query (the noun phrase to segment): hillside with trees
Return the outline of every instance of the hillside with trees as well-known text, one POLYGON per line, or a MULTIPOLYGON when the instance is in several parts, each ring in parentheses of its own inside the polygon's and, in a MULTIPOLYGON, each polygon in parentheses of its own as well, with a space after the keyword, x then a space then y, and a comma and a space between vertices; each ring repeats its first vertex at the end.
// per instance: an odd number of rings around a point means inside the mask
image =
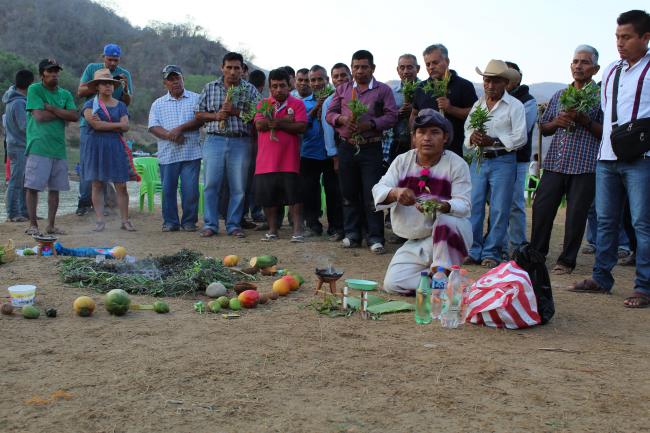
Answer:
POLYGON ((135 122, 145 122, 152 101, 163 93, 160 71, 164 65, 172 63, 183 67, 190 90, 199 91, 205 83, 220 75, 221 58, 228 51, 220 42, 209 39, 202 28, 190 23, 181 24, 153 23, 143 28, 136 27, 104 6, 85 0, 0 0, 0 82, 4 91, 18 69, 27 64, 35 71, 37 62, 42 58, 53 57, 64 67, 63 86, 74 93, 83 70, 88 63, 101 61, 101 50, 106 43, 118 43, 123 50, 121 65, 129 69, 133 76, 135 95, 130 111, 135 122))

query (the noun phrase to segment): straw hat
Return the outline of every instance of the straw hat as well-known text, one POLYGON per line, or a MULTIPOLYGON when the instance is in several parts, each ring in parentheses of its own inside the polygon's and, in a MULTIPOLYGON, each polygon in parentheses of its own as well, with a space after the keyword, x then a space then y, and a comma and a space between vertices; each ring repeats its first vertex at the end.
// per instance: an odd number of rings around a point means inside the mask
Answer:
POLYGON ((87 84, 88 88, 96 90, 98 84, 104 82, 110 82, 117 86, 121 84, 121 81, 114 79, 109 69, 107 68, 103 68, 96 71, 93 76, 93 80, 89 81, 87 84))
POLYGON ((512 81, 516 80, 520 76, 515 69, 509 68, 505 62, 501 60, 492 59, 488 63, 483 73, 477 66, 475 70, 478 74, 487 77, 498 77, 507 79, 508 81, 512 81))

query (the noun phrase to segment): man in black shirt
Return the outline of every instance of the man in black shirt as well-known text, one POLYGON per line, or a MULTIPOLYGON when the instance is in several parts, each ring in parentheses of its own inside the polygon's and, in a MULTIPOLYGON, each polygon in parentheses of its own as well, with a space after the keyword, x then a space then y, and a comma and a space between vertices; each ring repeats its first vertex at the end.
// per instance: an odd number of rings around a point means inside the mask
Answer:
POLYGON ((409 124, 412 125, 413 121, 421 109, 430 108, 443 112, 445 117, 450 121, 453 127, 453 141, 446 147, 462 157, 463 153, 464 131, 464 123, 474 103, 478 100, 473 83, 461 77, 453 70, 449 70, 449 60, 447 48, 441 44, 435 44, 424 49, 423 56, 429 79, 421 83, 416 90, 409 124), (425 90, 428 82, 432 84, 434 80, 442 80, 448 72, 450 77, 446 96, 436 96, 425 90))

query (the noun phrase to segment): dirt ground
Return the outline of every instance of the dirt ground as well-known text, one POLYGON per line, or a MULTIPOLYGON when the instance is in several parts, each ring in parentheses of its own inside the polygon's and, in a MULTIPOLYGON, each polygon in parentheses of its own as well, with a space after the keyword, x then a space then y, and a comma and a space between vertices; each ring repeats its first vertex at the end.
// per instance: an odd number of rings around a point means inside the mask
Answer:
MULTIPOLYGON (((219 315, 199 315, 191 308, 195 299, 167 299, 173 311, 167 315, 133 311, 120 318, 108 316, 97 293, 64 285, 57 274, 57 258, 22 258, 0 268, 3 302, 7 301, 5 288, 18 282, 38 285, 37 307, 57 307, 59 318, 32 320, 1 315, 0 386, 0 432, 193 432, 416 432, 435 431, 512 432, 650 432, 647 405, 650 387, 646 374, 650 367, 650 335, 646 324, 650 310, 626 310, 621 303, 633 285, 633 268, 616 268, 617 282, 613 296, 572 294, 564 289, 574 280, 588 277, 594 256, 580 256, 575 274, 553 280, 557 314, 549 325, 521 331, 498 330, 467 325, 457 330, 443 330, 439 325, 415 326, 412 314, 383 315, 378 321, 362 321, 358 316, 331 319, 304 307, 313 297, 313 267, 329 259, 345 271, 345 276, 381 281, 395 246, 389 246, 389 254, 377 257, 365 249, 345 250, 325 240, 290 245, 284 230, 280 241, 268 245, 259 241, 261 232, 250 231, 244 241, 223 235, 203 240, 194 233, 160 233, 160 214, 132 214, 138 233, 121 232, 117 218, 111 217, 104 234, 92 233, 92 217, 63 216, 58 223, 70 233, 59 240, 66 246, 122 244, 135 257, 173 253, 185 246, 215 257, 234 253, 246 258, 263 253, 278 255, 281 265, 309 276, 304 288, 268 305, 244 312, 239 320, 225 320, 219 315), (92 295, 98 302, 98 311, 90 319, 73 316, 71 304, 78 295, 92 295), (64 398, 54 398, 52 394, 62 390, 64 398)), ((19 246, 31 245, 21 224, 0 224, 0 239, 14 238, 19 246)), ((549 263, 559 254, 563 216, 557 216, 549 263)), ((260 285, 262 291, 269 291, 272 279, 266 277, 260 285)), ((474 278, 483 272, 479 267, 469 267, 474 278)), ((152 298, 137 298, 137 303, 151 303, 152 298)))

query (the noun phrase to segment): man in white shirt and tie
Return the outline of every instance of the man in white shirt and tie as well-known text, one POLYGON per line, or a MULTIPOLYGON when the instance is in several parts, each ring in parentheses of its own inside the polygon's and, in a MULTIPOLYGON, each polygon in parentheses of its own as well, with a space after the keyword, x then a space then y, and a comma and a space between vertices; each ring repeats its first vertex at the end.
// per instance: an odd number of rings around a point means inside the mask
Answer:
POLYGON ((632 295, 625 299, 624 306, 630 308, 644 308, 650 306, 650 122, 650 55, 648 48, 650 37, 650 14, 641 10, 631 10, 620 15, 617 20, 616 38, 618 51, 621 59, 611 64, 604 70, 601 93, 601 104, 604 115, 603 132, 596 172, 596 212, 598 216, 595 261, 591 278, 575 284, 570 290, 585 293, 611 293, 614 281, 611 271, 616 264, 620 215, 623 208, 625 195, 629 200, 632 223, 637 239, 636 264, 636 275, 632 295), (612 141, 612 130, 633 120, 645 124, 645 129, 639 137, 638 147, 642 151, 627 156, 612 141))
POLYGON ((516 150, 525 145, 527 141, 527 132, 524 105, 505 91, 510 81, 517 78, 515 70, 508 67, 506 63, 500 60, 490 60, 483 73, 476 67, 477 73, 483 76, 485 94, 473 106, 465 124, 465 146, 473 152, 480 152, 480 158, 474 158, 470 168, 472 183, 472 207, 471 218, 473 237, 473 243, 465 264, 478 264, 491 269, 498 265, 502 256, 502 244, 507 231, 513 197, 512 190, 516 177, 516 150), (488 111, 490 117, 485 126, 485 133, 470 126, 473 114, 479 107, 488 111), (485 212, 485 205, 489 198, 489 224, 487 236, 483 235, 485 212))

